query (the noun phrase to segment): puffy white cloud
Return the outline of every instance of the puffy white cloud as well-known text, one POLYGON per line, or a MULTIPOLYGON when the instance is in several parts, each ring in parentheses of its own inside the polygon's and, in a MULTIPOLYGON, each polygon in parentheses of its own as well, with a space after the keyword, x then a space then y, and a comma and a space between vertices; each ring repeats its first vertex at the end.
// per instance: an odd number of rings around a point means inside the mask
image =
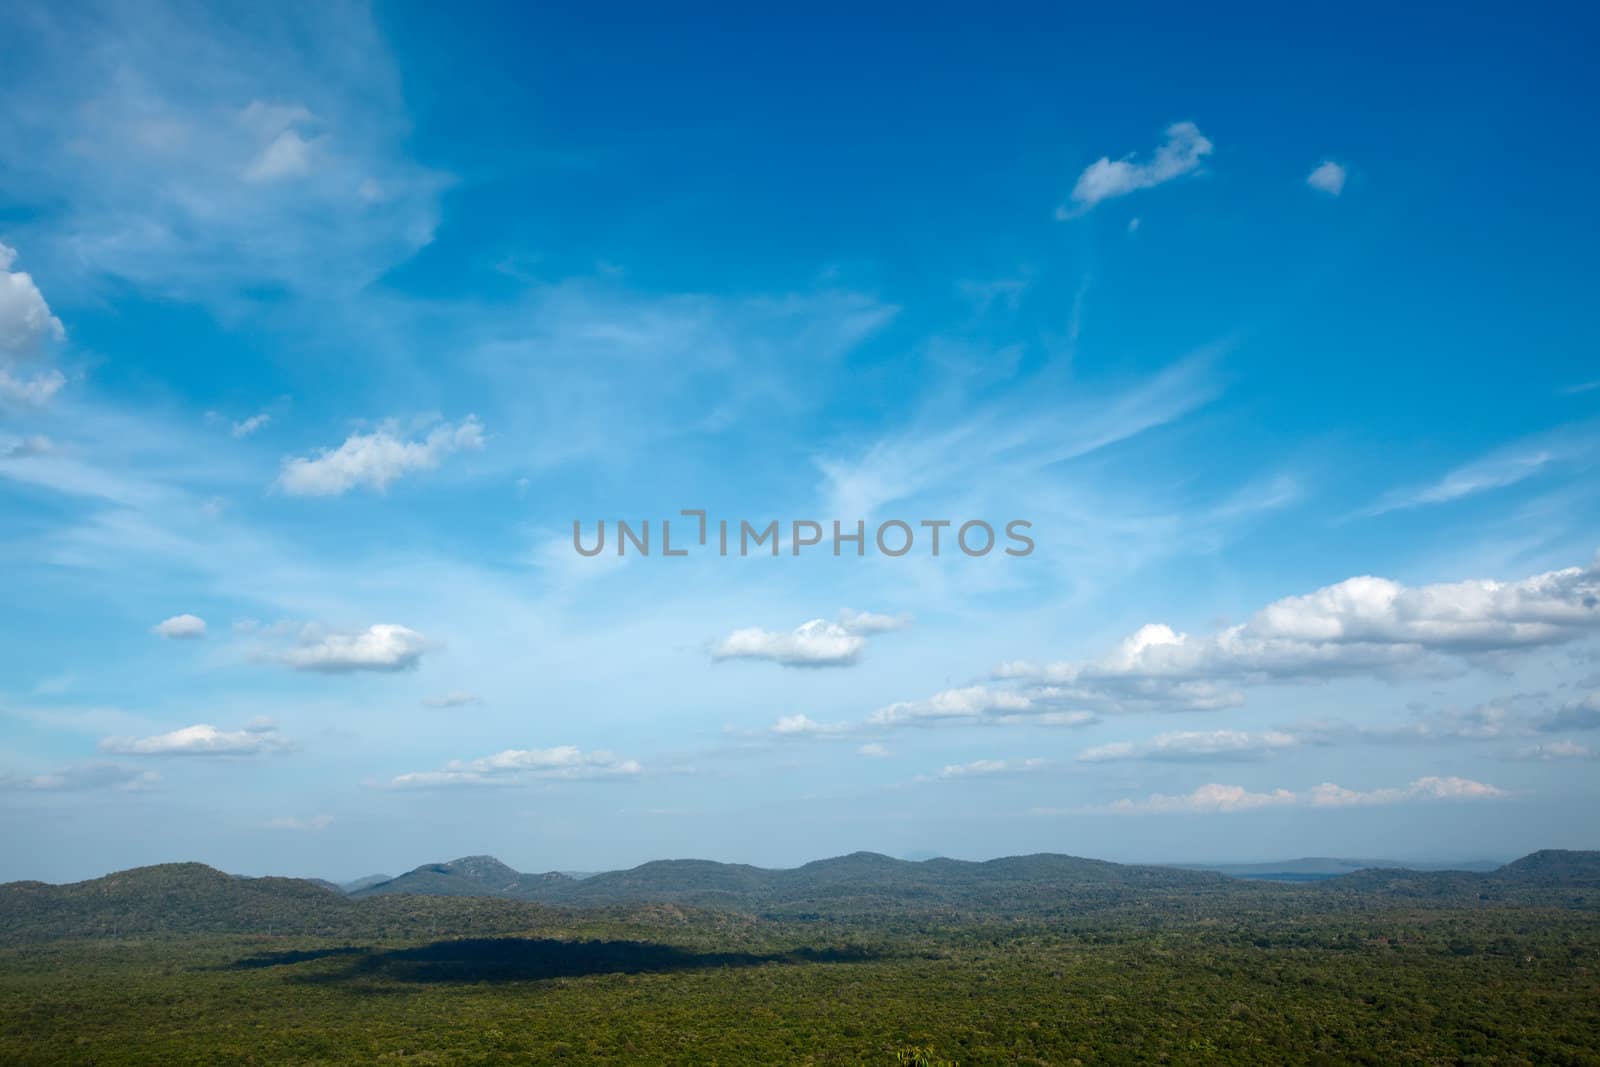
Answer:
POLYGON ((304 818, 285 816, 276 817, 268 821, 266 827, 270 829, 303 832, 319 832, 325 830, 335 822, 334 817, 327 814, 319 814, 304 818))
POLYGON ((765 660, 792 667, 835 667, 855 665, 865 647, 866 638, 825 619, 814 619, 785 634, 756 627, 736 630, 711 647, 711 656, 716 660, 741 659, 765 660))
POLYGON ((1340 164, 1331 160, 1325 160, 1312 170, 1306 179, 1306 183, 1311 188, 1335 197, 1340 195, 1347 179, 1346 168, 1340 164))
POLYGON ((43 295, 29 273, 11 270, 18 256, 14 248, 0 242, 0 408, 7 406, 39 407, 47 404, 65 384, 65 377, 57 370, 48 368, 30 373, 23 373, 18 365, 39 356, 50 344, 66 337, 61 321, 52 314, 43 295))
POLYGON ((1379 806, 1424 801, 1463 801, 1505 799, 1512 794, 1495 786, 1459 777, 1423 777, 1401 787, 1363 791, 1348 789, 1332 783, 1324 783, 1302 793, 1280 788, 1262 792, 1253 792, 1242 786, 1209 782, 1186 794, 1152 794, 1140 799, 1124 798, 1108 804, 1075 809, 1035 809, 1035 814, 1105 814, 1146 815, 1207 813, 1224 814, 1293 806, 1325 808, 1379 806))
POLYGON ((362 631, 351 633, 338 632, 326 633, 313 629, 304 630, 300 645, 278 653, 277 659, 294 669, 327 673, 345 673, 361 671, 392 672, 413 668, 432 645, 422 634, 398 624, 375 624, 362 631))
POLYGON ((66 332, 59 319, 52 314, 44 297, 29 273, 10 270, 17 258, 16 250, 0 241, 0 360, 18 360, 35 355, 46 343, 64 338, 66 332))
POLYGON ((1163 733, 1143 742, 1117 742, 1091 747, 1080 752, 1076 758, 1081 762, 1148 761, 1197 761, 1259 758, 1272 753, 1300 745, 1303 740, 1296 735, 1280 731, 1249 732, 1225 729, 1206 731, 1179 731, 1163 733))
MULTIPOLYGON (((1592 563, 1510 582, 1482 579, 1409 587, 1388 579, 1365 575, 1269 604, 1248 621, 1205 636, 1188 635, 1163 624, 1146 624, 1100 660, 1081 663, 1005 664, 995 671, 997 677, 1062 683, 1111 696, 1132 691, 1157 703, 1165 697, 1203 697, 1203 691, 1163 693, 1162 686, 1229 683, 1248 684, 1413 670, 1458 658, 1510 652, 1572 641, 1600 629, 1600 564, 1592 563)), ((1218 688, 1213 696, 1232 701, 1234 694, 1218 688)), ((1195 707, 1192 700, 1173 705, 1195 707)))
POLYGON ((122 791, 138 791, 152 787, 160 781, 160 774, 105 762, 91 762, 63 768, 59 771, 36 775, 0 774, 0 789, 47 792, 110 789, 122 791))
POLYGON ((843 609, 835 620, 813 619, 789 632, 776 632, 754 627, 735 630, 709 649, 714 660, 747 659, 764 660, 792 667, 827 667, 850 666, 858 662, 870 636, 905 629, 913 622, 908 615, 891 615, 843 609))
POLYGON ((560 746, 548 749, 506 750, 494 755, 472 760, 452 760, 442 770, 402 774, 392 779, 391 786, 397 788, 427 788, 447 786, 476 786, 513 784, 529 780, 581 780, 627 778, 639 775, 643 769, 637 760, 619 758, 607 751, 584 752, 575 746, 560 746))
POLYGON ((381 492, 400 477, 415 472, 436 469, 444 457, 460 451, 482 449, 484 441, 482 426, 475 416, 468 416, 459 423, 438 425, 420 439, 408 440, 401 436, 398 426, 391 422, 370 433, 352 434, 336 449, 321 449, 315 456, 291 458, 284 463, 276 483, 280 490, 295 496, 337 496, 361 486, 381 492))
POLYGON ((959 764, 946 765, 933 777, 939 780, 945 780, 1013 774, 1048 769, 1052 764, 1049 759, 1031 758, 1019 760, 982 759, 959 764))
POLYGON ((872 713, 868 720, 871 724, 887 726, 942 720, 959 720, 970 721, 993 715, 1026 714, 1039 710, 1031 697, 1019 691, 988 686, 975 685, 941 691, 923 701, 899 702, 883 707, 872 713))
POLYGON ((113 737, 102 740, 99 746, 103 752, 124 755, 153 756, 246 756, 290 750, 295 746, 277 731, 276 726, 267 720, 257 720, 236 731, 223 731, 210 724, 196 724, 163 734, 143 738, 113 737))
POLYGON ((186 613, 167 618, 153 627, 152 632, 159 636, 170 639, 195 639, 203 637, 207 630, 206 622, 200 617, 186 613))
POLYGON ((1075 211, 1063 210, 1060 214, 1065 216, 1091 208, 1102 201, 1152 187, 1197 171, 1214 146, 1191 121, 1173 123, 1165 132, 1166 138, 1148 164, 1135 162, 1132 154, 1117 160, 1103 157, 1088 166, 1080 175, 1071 193, 1075 211))

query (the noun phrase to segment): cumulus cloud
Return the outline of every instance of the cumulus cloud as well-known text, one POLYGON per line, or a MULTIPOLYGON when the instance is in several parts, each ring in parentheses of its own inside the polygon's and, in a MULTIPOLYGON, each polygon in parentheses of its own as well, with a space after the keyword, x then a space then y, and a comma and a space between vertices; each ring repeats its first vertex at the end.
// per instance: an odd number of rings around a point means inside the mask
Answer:
POLYGON ((46 300, 29 273, 11 270, 18 257, 17 250, 0 241, 0 359, 18 360, 35 355, 49 342, 64 339, 65 331, 59 319, 52 314, 46 300))
POLYGON ((1312 170, 1306 179, 1306 184, 1313 189, 1335 197, 1340 195, 1345 184, 1347 175, 1345 166, 1331 160, 1325 160, 1312 170))
POLYGON ((775 632, 756 627, 736 630, 712 646, 711 655, 714 660, 747 659, 774 662, 784 666, 817 668, 850 666, 857 663, 866 644, 865 637, 847 630, 839 624, 822 619, 813 619, 789 632, 775 632))
POLYGON ((67 767, 58 771, 36 775, 0 774, 0 790, 40 791, 45 792, 109 789, 121 791, 138 791, 152 787, 160 780, 160 774, 105 762, 92 762, 67 767))
POLYGON ((281 816, 270 819, 266 825, 268 829, 302 832, 319 832, 327 829, 335 821, 333 816, 326 814, 319 814, 304 818, 289 816, 281 816))
POLYGON ((315 456, 286 459, 275 485, 284 492, 296 496, 335 496, 362 487, 381 492, 402 476, 416 472, 436 469, 446 456, 465 450, 482 449, 484 440, 481 422, 470 415, 457 424, 442 423, 419 439, 406 439, 393 421, 370 433, 351 434, 337 449, 321 449, 315 456))
POLYGON ((1280 731, 1250 732, 1220 729, 1208 731, 1179 731, 1163 733, 1143 742, 1116 742, 1084 749, 1076 758, 1081 762, 1150 761, 1201 761, 1261 758, 1272 753, 1298 746, 1303 742, 1296 735, 1280 731))
POLYGON ((1464 801, 1508 798, 1511 794, 1495 786, 1459 777, 1423 777, 1405 786, 1364 791, 1348 789, 1332 783, 1323 783, 1301 793, 1281 788, 1263 792, 1253 792, 1242 786, 1209 782, 1186 794, 1153 794, 1141 799, 1120 799, 1109 804, 1076 809, 1035 809, 1037 814, 1085 814, 1089 813, 1139 815, 1212 813, 1223 814, 1293 806, 1324 808, 1378 806, 1424 801, 1464 801))
POLYGON ((180 614, 166 619, 154 626, 151 631, 159 636, 170 639, 195 639, 203 637, 206 633, 207 627, 203 619, 192 614, 180 614))
POLYGON ((59 319, 52 314, 43 295, 29 273, 11 270, 17 258, 16 249, 0 242, 0 406, 40 407, 49 402, 65 383, 65 377, 57 370, 47 369, 25 374, 19 365, 40 356, 50 344, 65 338, 65 331, 59 319))
POLYGON ((620 758, 607 751, 584 752, 575 746, 560 746, 548 749, 506 750, 494 755, 472 760, 452 760, 441 770, 403 774, 392 779, 390 785, 395 788, 427 788, 453 786, 483 786, 515 784, 532 780, 586 780, 627 778, 639 775, 643 769, 637 760, 620 758))
POLYGON ((313 627, 302 631, 300 644, 279 653, 277 657, 281 662, 297 670, 327 673, 348 673, 362 671, 395 672, 414 668, 424 653, 434 647, 423 635, 404 626, 393 624, 375 624, 360 632, 323 632, 313 627))
POLYGON ((1146 624, 1111 653, 1097 661, 1043 665, 1007 664, 996 670, 997 677, 1035 679, 1111 691, 1132 683, 1258 683, 1413 670, 1457 658, 1518 651, 1570 642, 1600 629, 1600 564, 1593 563, 1508 582, 1484 579, 1410 587, 1385 578, 1363 576, 1269 604, 1248 621, 1203 637, 1182 633, 1165 624, 1146 624))
POLYGON ((1192 121, 1173 123, 1165 132, 1165 140, 1157 149, 1153 158, 1147 163, 1136 162, 1133 154, 1114 160, 1104 156, 1088 166, 1080 175, 1071 193, 1072 209, 1063 208, 1057 215, 1067 217, 1088 210, 1102 201, 1156 186, 1199 170, 1205 157, 1213 152, 1213 145, 1192 121))
POLYGON ((163 734, 143 738, 111 737, 101 741, 99 747, 104 752, 122 755, 153 756, 246 756, 291 750, 294 746, 269 720, 256 720, 237 731, 223 731, 210 724, 196 724, 163 734))

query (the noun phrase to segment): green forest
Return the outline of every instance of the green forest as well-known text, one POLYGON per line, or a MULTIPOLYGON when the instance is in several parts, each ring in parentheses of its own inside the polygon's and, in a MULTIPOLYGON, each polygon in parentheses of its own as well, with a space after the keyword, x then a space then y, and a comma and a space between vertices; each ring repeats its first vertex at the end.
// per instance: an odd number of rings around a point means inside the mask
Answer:
POLYGON ((194 864, 149 868, 64 888, 24 882, 0 888, 0 1062, 24 1064, 508 1064, 541 1063, 816 1064, 1600 1064, 1600 888, 1591 854, 1544 854, 1492 875, 1367 872, 1314 885, 1262 884, 1181 872, 1127 875, 1112 892, 1091 868, 1082 881, 1056 880, 973 879, 943 895, 858 858, 785 897, 758 896, 713 907, 647 899, 668 887, 646 883, 633 901, 583 907, 449 895, 385 895, 353 900, 314 882, 233 878, 194 864))

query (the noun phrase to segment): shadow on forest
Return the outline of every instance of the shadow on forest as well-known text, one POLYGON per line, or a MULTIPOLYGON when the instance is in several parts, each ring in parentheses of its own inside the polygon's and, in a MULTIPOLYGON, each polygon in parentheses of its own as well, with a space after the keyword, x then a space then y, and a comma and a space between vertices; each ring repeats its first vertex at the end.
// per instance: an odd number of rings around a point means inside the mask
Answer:
POLYGON ((413 982, 482 982, 534 980, 614 973, 667 972, 762 965, 767 963, 858 962, 879 958, 883 954, 864 948, 800 949, 779 953, 701 953, 669 945, 634 941, 495 938, 442 941, 410 948, 374 949, 351 947, 272 953, 245 958, 228 965, 226 969, 247 970, 336 958, 348 959, 344 966, 294 976, 298 981, 321 983, 338 982, 370 977, 413 982))

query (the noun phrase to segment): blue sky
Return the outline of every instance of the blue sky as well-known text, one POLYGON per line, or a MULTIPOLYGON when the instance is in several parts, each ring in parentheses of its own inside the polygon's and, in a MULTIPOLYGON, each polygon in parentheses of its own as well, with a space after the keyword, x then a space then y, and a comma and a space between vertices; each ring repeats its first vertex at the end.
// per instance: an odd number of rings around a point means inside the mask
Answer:
POLYGON ((744 11, 594 13, 572 7, 8 5, 0 93, 0 754, 0 877, 70 880, 142 863, 195 858, 230 870, 348 877, 485 851, 526 870, 607 868, 686 854, 780 866, 860 848, 973 857, 1050 850, 1125 860, 1249 860, 1311 853, 1458 860, 1595 844, 1600 733, 1600 329, 1595 322, 1596 18, 1578 7, 1417 17, 1385 7, 924 10, 819 9, 806 21, 744 11), (672 519, 694 508, 734 522, 1028 521, 1028 556, 788 552, 778 556, 578 556, 571 524, 672 519))

